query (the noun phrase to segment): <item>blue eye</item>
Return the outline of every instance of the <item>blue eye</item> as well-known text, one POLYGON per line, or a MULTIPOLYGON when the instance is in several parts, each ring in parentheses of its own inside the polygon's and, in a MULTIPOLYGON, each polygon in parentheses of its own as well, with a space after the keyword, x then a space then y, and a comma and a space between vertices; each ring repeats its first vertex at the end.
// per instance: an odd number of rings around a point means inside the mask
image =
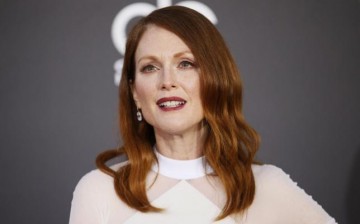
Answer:
POLYGON ((178 67, 182 69, 193 68, 195 66, 194 63, 193 63, 189 61, 181 61, 178 67))
POLYGON ((144 73, 150 73, 155 71, 159 69, 158 68, 152 65, 147 65, 143 67, 142 67, 140 71, 144 73))

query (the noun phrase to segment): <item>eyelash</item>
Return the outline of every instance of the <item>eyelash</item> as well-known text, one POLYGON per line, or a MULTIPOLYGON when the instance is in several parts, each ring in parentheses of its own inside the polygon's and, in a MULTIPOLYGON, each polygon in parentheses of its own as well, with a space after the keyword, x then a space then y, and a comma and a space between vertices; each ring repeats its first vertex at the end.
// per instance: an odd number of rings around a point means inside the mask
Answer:
POLYGON ((153 65, 149 64, 151 65, 146 65, 143 67, 142 67, 140 71, 143 73, 150 73, 156 70, 158 70, 158 68, 153 65))
POLYGON ((192 62, 187 60, 183 60, 185 61, 181 61, 178 67, 181 69, 186 69, 195 67, 195 63, 192 62))
MULTIPOLYGON (((188 60, 184 60, 182 61, 181 61, 177 67, 180 69, 184 69, 182 70, 194 68, 196 65, 195 63, 188 60)), ((143 66, 140 70, 142 73, 149 73, 153 72, 157 70, 159 70, 160 69, 155 66, 151 64, 150 64, 148 65, 143 66)))

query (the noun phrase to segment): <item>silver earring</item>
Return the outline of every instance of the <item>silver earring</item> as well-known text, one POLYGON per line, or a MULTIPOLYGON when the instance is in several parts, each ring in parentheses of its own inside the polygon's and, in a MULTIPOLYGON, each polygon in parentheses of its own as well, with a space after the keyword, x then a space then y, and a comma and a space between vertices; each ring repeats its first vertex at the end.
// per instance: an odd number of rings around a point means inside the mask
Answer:
POLYGON ((136 112, 137 119, 139 122, 142 121, 142 115, 139 109, 137 107, 137 114, 136 112))

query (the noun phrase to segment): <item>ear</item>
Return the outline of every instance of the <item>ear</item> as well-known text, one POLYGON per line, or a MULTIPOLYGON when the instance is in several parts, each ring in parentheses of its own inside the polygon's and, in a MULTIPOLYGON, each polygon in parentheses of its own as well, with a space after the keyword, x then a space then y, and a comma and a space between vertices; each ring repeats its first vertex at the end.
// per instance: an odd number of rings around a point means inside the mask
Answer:
POLYGON ((134 82, 131 80, 130 81, 130 85, 133 98, 135 103, 137 107, 138 108, 140 109, 141 107, 138 96, 134 82))

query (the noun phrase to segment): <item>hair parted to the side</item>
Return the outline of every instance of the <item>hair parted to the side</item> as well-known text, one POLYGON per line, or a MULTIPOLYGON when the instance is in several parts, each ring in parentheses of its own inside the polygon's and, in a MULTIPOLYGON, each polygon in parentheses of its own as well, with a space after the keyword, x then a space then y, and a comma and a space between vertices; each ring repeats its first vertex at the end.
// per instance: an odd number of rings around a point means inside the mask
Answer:
POLYGON ((121 81, 119 89, 119 124, 124 146, 119 149, 104 152, 97 157, 97 165, 99 169, 114 177, 115 190, 120 198, 129 206, 143 212, 156 211, 162 210, 151 205, 146 194, 146 177, 153 163, 157 162, 153 149, 155 142, 154 130, 146 121, 138 122, 136 118, 136 108, 131 89, 135 78, 135 54, 138 44, 148 25, 156 25, 176 34, 191 50, 200 69, 200 87, 202 104, 209 131, 202 150, 207 162, 213 169, 216 176, 221 180, 227 195, 227 201, 218 219, 222 219, 229 215, 245 211, 252 203, 255 193, 255 184, 251 166, 254 161, 254 157, 259 145, 259 138, 256 132, 245 122, 242 111, 242 85, 236 64, 221 35, 212 23, 199 13, 191 9, 179 6, 171 6, 156 10, 138 22, 129 34, 127 42, 121 81), (104 164, 109 160, 120 155, 127 155, 128 163, 115 172, 104 164))

